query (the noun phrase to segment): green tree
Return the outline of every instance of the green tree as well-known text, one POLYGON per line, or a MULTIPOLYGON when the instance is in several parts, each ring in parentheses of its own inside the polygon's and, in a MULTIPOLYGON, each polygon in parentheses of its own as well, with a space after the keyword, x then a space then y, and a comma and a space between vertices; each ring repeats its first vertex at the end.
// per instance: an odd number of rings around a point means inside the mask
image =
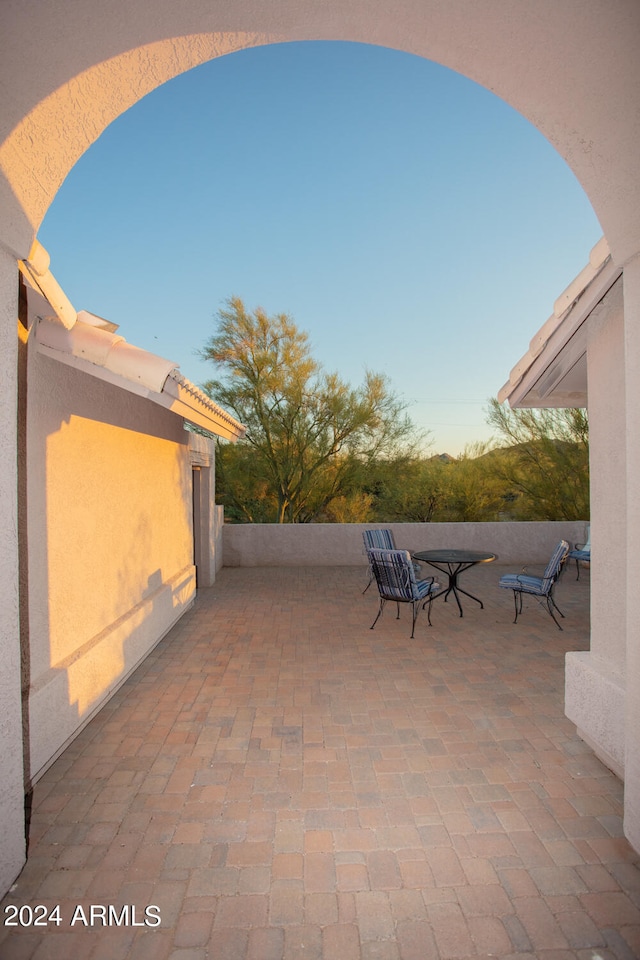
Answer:
POLYGON ((460 522, 500 520, 504 509, 506 485, 496 474, 491 463, 491 452, 487 444, 467 445, 462 455, 455 459, 437 456, 409 458, 376 464, 372 471, 367 489, 374 495, 373 518, 378 521, 417 522, 460 522))
POLYGON ((514 519, 541 520, 577 520, 589 518, 589 442, 588 419, 586 411, 578 408, 533 410, 529 409, 513 410, 492 398, 488 413, 488 423, 494 427, 506 443, 492 458, 495 471, 506 484, 511 496, 510 512, 514 519))
POLYGON ((438 521, 472 522, 496 521, 500 519, 504 506, 506 485, 504 480, 493 469, 493 459, 488 444, 478 443, 467 446, 460 456, 444 466, 446 472, 443 495, 436 517, 438 521))
POLYGON ((366 371, 363 385, 353 390, 335 374, 326 373, 311 355, 307 334, 299 330, 291 318, 283 313, 270 317, 260 308, 248 312, 241 299, 234 297, 219 311, 217 332, 206 342, 200 356, 215 363, 222 373, 219 379, 209 381, 204 388, 210 397, 232 412, 247 428, 246 438, 233 447, 220 445, 218 466, 225 506, 230 507, 232 518, 257 521, 288 522, 308 522, 326 517, 330 504, 342 498, 343 511, 357 503, 364 469, 378 458, 395 456, 418 439, 401 401, 390 391, 386 376, 366 371))
POLYGON ((366 489, 373 498, 372 518, 379 522, 429 522, 436 519, 437 513, 447 496, 447 465, 437 457, 425 457, 407 456, 388 460, 381 460, 373 465, 366 479, 366 489))

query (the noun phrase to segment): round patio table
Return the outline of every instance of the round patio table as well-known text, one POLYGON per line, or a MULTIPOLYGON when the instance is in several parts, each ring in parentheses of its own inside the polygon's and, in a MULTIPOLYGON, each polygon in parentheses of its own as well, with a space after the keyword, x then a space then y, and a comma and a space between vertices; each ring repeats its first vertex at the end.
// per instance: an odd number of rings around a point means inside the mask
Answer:
POLYGON ((432 566, 440 572, 448 576, 448 585, 433 596, 433 600, 443 594, 446 602, 449 594, 453 592, 462 618, 463 612, 459 596, 460 592, 478 603, 483 610, 483 604, 481 600, 460 587, 458 581, 460 574, 477 564, 491 562, 497 558, 494 553, 452 549, 437 549, 416 552, 411 554, 415 560, 425 562, 432 566))

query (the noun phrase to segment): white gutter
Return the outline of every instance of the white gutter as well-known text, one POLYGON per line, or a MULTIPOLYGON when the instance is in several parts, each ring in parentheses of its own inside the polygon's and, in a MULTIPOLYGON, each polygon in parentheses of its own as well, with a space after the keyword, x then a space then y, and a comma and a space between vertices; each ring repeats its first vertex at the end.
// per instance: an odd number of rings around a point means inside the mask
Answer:
POLYGON ((127 343, 124 337, 77 320, 73 328, 69 329, 50 319, 41 318, 38 322, 35 333, 38 345, 48 349, 54 356, 58 353, 107 370, 154 392, 160 392, 170 371, 177 366, 175 362, 158 357, 127 343))

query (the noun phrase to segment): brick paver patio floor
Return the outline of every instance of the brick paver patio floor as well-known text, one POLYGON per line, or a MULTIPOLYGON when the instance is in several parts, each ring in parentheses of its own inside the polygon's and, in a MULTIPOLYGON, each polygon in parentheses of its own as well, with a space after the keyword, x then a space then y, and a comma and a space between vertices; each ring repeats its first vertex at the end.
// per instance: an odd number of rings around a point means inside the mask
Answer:
POLYGON ((374 586, 363 596, 364 568, 224 569, 213 589, 202 591, 195 605, 42 778, 35 788, 28 864, 3 904, 0 955, 5 960, 436 960, 488 957, 546 960, 629 960, 640 957, 640 862, 622 835, 622 786, 578 737, 563 713, 564 653, 588 648, 588 572, 578 583, 568 569, 556 595, 566 615, 563 633, 533 600, 514 626, 512 596, 496 586, 503 568, 495 564, 467 572, 465 585, 485 599, 484 611, 467 599, 462 620, 453 603, 435 602, 431 628, 422 614, 412 641, 408 607, 397 621, 390 605, 373 632, 369 628, 378 604, 374 586), (38 904, 57 912, 43 928, 38 904), (17 927, 6 927, 13 905, 21 908, 17 927))

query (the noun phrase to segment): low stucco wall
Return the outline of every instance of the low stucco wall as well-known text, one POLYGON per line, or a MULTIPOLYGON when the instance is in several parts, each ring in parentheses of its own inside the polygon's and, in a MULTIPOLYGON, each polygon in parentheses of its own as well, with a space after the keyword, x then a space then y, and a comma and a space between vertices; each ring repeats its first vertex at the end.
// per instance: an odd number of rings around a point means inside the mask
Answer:
POLYGON ((362 531, 377 526, 391 527, 398 547, 412 551, 445 548, 460 548, 493 552, 501 563, 545 563, 559 539, 565 538, 571 543, 584 541, 585 522, 496 522, 492 523, 412 523, 368 524, 226 524, 223 529, 223 548, 224 566, 356 565, 365 563, 362 531))

